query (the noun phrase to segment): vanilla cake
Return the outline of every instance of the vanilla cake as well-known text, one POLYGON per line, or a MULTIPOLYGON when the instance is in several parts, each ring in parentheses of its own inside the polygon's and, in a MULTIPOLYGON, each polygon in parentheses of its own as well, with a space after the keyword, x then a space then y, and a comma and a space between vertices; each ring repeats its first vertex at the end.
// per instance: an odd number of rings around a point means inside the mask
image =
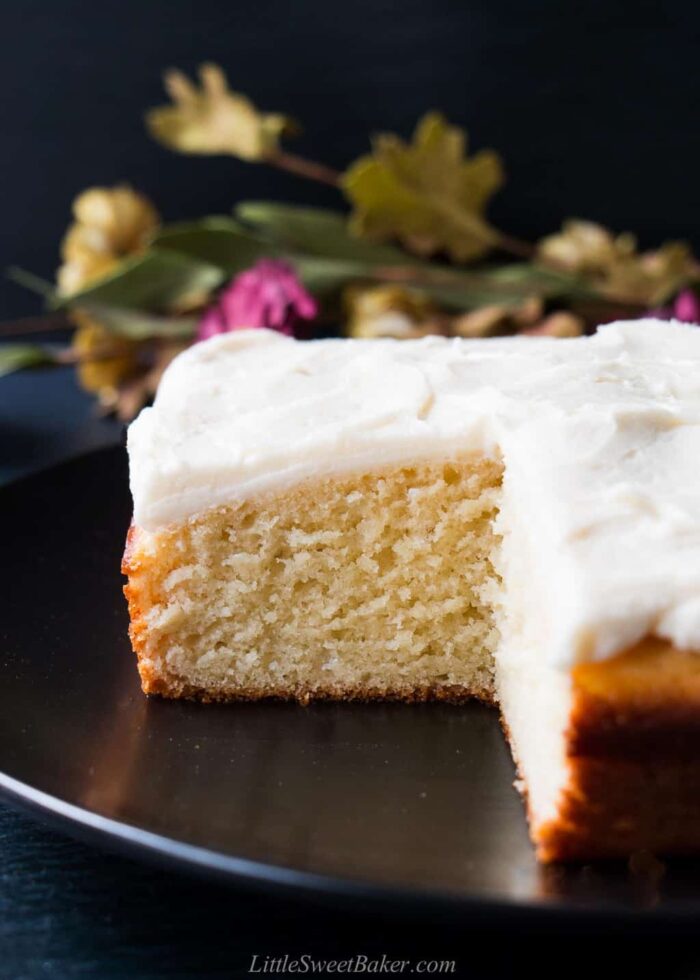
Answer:
POLYGON ((559 341, 545 338, 297 341, 266 331, 239 331, 195 345, 177 358, 163 376, 156 400, 130 427, 128 442, 135 513, 124 560, 133 644, 145 693, 210 700, 264 698, 484 699, 498 706, 516 763, 538 855, 544 861, 623 856, 639 849, 681 853, 700 852, 700 332, 693 326, 644 320, 603 326, 594 337, 559 341))

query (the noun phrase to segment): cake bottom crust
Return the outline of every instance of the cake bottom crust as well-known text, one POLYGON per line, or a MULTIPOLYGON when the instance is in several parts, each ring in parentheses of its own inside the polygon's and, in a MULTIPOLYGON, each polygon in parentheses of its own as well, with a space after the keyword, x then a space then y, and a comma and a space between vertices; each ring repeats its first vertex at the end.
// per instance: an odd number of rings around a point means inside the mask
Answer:
POLYGON ((139 668, 144 693, 172 699, 185 699, 204 703, 253 701, 262 700, 295 701, 303 706, 315 701, 358 701, 362 702, 383 701, 398 701, 406 703, 414 703, 434 701, 459 704, 475 699, 490 705, 495 705, 493 690, 484 688, 469 688, 458 685, 438 685, 378 687, 370 685, 352 687, 337 685, 328 685, 324 687, 239 687, 214 691, 184 683, 172 682, 150 671, 142 661, 139 668))

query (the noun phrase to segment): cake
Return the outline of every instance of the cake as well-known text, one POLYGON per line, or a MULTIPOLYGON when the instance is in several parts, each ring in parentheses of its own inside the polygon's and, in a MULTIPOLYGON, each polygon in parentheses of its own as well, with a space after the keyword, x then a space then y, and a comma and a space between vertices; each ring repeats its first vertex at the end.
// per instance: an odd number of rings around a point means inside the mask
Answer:
POLYGON ((544 338, 296 341, 267 331, 239 331, 195 345, 177 358, 164 374, 155 402, 130 427, 128 441, 134 513, 124 560, 131 636, 145 693, 205 700, 268 699, 481 699, 497 706, 515 761, 538 857, 544 862, 626 856, 641 849, 672 853, 700 852, 700 329, 690 325, 642 320, 604 326, 592 337, 563 340, 544 338))

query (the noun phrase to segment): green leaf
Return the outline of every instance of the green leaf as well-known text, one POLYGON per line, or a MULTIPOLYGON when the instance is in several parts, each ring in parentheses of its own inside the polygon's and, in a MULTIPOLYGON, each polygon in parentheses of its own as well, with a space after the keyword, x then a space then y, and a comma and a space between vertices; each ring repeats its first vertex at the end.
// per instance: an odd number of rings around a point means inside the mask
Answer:
POLYGON ((459 309, 472 309, 486 305, 518 306, 525 299, 532 296, 547 298, 571 292, 572 282, 570 278, 554 274, 528 263, 519 263, 503 266, 493 266, 467 271, 434 264, 425 264, 419 269, 382 269, 384 281, 392 281, 404 286, 417 289, 434 300, 450 308, 459 309))
POLYGON ((48 350, 38 345, 20 344, 12 344, 10 345, 0 345, 0 377, 19 370, 54 363, 54 360, 48 350))
POLYGON ((301 252, 333 259, 360 261, 370 264, 404 265, 418 261, 396 247, 368 242, 352 235, 348 229, 348 217, 340 212, 315 208, 308 208, 271 202, 243 202, 237 206, 235 213, 242 221, 251 226, 261 235, 283 248, 293 252, 301 252))
POLYGON ((114 308, 93 304, 81 304, 81 308, 92 315, 99 323, 112 333, 133 340, 144 340, 156 337, 170 339, 190 338, 194 335, 198 321, 196 316, 161 316, 134 310, 114 308))
POLYGON ((488 271, 493 281, 504 288, 522 288, 549 296, 564 295, 588 295, 595 294, 594 288, 579 276, 564 271, 526 262, 522 262, 495 267, 488 271))
POLYGON ((542 273, 536 267, 523 264, 495 268, 478 273, 467 287, 473 293, 472 302, 468 304, 470 308, 494 303, 506 306, 517 306, 530 297, 536 296, 544 300, 559 296, 570 290, 571 283, 557 276, 548 276, 546 272, 542 273))
POLYGON ((364 279, 374 279, 375 267, 369 264, 312 256, 295 255, 289 259, 307 289, 314 294, 323 296, 336 290, 353 281, 364 279))
POLYGON ((96 305, 109 308, 130 309, 148 312, 166 312, 183 297, 199 292, 208 293, 219 285, 225 276, 221 269, 191 257, 167 250, 152 249, 147 252, 124 261, 109 275, 93 282, 81 290, 68 296, 61 296, 56 305, 60 307, 91 307, 96 305))
POLYGON ((472 309, 485 305, 519 306, 527 297, 535 295, 545 298, 572 293, 572 278, 524 263, 466 271, 436 264, 377 266, 364 262, 348 261, 305 255, 294 255, 290 260, 308 289, 322 296, 354 281, 390 282, 416 290, 451 309, 472 309))
POLYGON ((19 285, 35 293, 44 297, 51 302, 54 299, 56 291, 53 283, 49 282, 29 271, 17 266, 11 266, 6 271, 7 278, 19 285))
POLYGON ((176 252, 218 267, 230 276, 249 267, 259 259, 279 254, 279 249, 256 236, 233 219, 226 217, 210 217, 199 221, 178 223, 162 228, 152 243, 156 248, 176 252))
POLYGON ((483 306, 498 305, 506 307, 517 307, 528 296, 533 295, 532 291, 520 295, 490 287, 488 283, 480 284, 476 283, 454 284, 418 283, 410 287, 418 290, 446 308, 458 311, 476 309, 483 306))

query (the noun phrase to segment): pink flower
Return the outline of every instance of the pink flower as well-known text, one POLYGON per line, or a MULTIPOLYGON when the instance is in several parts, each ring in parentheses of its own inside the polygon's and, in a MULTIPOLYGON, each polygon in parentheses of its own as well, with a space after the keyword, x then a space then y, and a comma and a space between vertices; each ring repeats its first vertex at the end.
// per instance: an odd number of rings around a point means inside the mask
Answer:
POLYGON ((700 324, 700 300, 697 295, 693 290, 686 288, 680 292, 669 306, 664 307, 650 311, 651 315, 658 317, 659 319, 676 320, 689 323, 700 324))
POLYGON ((281 260, 263 259, 234 278, 219 295, 217 301, 205 311, 198 325, 197 338, 203 340, 216 335, 240 329, 255 328, 268 328, 293 336, 295 326, 300 319, 311 320, 317 315, 317 302, 303 287, 291 265, 281 260))
POLYGON ((675 318, 683 322, 700 323, 700 302, 696 294, 690 289, 685 289, 679 293, 674 303, 673 310, 675 318))

